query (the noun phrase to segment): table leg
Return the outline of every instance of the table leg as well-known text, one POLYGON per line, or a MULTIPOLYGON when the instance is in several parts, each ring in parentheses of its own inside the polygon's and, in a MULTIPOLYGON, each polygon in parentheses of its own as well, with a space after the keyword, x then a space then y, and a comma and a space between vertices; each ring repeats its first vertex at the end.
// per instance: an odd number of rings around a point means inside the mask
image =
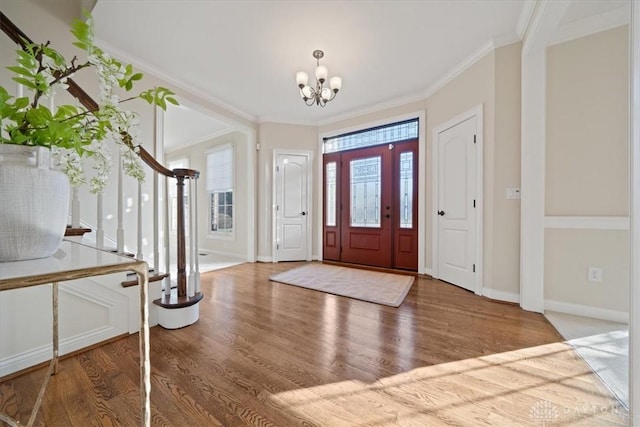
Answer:
POLYGON ((52 284, 53 316, 53 371, 52 375, 58 374, 59 341, 59 335, 58 312, 58 305, 59 285, 57 281, 52 284))
POLYGON ((140 379, 141 397, 142 419, 142 425, 146 427, 150 426, 151 419, 150 398, 151 385, 150 380, 150 372, 149 327, 148 287, 148 268, 145 263, 144 268, 140 268, 136 271, 140 293, 140 330, 139 341, 140 363, 140 379))

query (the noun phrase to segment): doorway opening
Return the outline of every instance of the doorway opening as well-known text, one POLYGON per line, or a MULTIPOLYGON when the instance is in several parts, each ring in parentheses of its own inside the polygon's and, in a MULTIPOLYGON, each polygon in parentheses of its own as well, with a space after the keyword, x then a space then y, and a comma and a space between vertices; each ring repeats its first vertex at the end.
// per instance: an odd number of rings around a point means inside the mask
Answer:
POLYGON ((323 189, 323 259, 379 267, 418 271, 418 118, 401 122, 325 139, 323 161, 324 176, 323 189))

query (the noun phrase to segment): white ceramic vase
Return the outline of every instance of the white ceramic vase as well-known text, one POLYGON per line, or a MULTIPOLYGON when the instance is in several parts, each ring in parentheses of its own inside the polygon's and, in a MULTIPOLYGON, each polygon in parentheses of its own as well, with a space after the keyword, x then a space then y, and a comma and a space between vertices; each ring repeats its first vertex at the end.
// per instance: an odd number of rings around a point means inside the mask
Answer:
POLYGON ((70 185, 67 176, 62 172, 50 169, 50 152, 47 148, 5 144, 0 144, 0 262, 42 258, 53 255, 60 246, 65 233, 69 204, 70 185))

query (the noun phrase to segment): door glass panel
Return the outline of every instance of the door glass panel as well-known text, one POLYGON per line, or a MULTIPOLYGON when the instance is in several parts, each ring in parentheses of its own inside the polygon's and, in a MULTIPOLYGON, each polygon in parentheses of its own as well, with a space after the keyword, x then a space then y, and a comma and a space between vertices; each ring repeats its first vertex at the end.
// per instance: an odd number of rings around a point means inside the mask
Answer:
POLYGON ((400 171, 399 184, 400 196, 399 200, 400 204, 400 228, 413 228, 413 220, 412 216, 413 210, 413 160, 413 152, 404 152, 400 154, 400 171))
POLYGON ((359 159, 350 161, 350 179, 351 195, 350 223, 352 227, 363 227, 380 228, 380 215, 381 177, 381 156, 359 159))
POLYGON ((326 213, 326 226, 336 226, 336 187, 337 182, 336 179, 336 162, 328 162, 326 165, 325 177, 326 177, 325 189, 326 195, 325 205, 326 213))

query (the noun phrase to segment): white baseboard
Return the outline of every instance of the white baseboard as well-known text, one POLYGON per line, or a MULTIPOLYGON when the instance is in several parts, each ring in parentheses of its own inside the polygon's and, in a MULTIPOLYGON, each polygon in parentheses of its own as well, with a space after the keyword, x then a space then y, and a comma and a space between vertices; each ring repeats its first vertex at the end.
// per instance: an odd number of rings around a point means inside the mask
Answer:
POLYGON ((217 250, 203 249, 202 248, 198 250, 198 253, 204 253, 212 255, 217 255, 227 257, 237 258, 239 260, 246 261, 246 254, 239 254, 231 252, 219 251, 217 250))
POLYGON ((583 305, 551 300, 544 300, 544 306, 545 310, 553 311, 586 317, 623 323, 629 323, 629 313, 621 311, 606 309, 590 306, 583 305))
POLYGON ((482 292, 483 296, 496 300, 514 303, 520 303, 520 295, 517 293, 510 292, 498 290, 493 289, 484 287, 482 292))
POLYGON ((428 275, 432 277, 433 277, 433 270, 429 268, 427 268, 424 270, 424 274, 428 275))
POLYGON ((272 261, 272 257, 270 256, 257 256, 257 258, 256 258, 258 262, 269 263, 273 262, 272 261))
MULTIPOLYGON (((43 346, 10 356, 4 359, 0 360, 0 377, 19 371, 49 360, 52 358, 52 344, 48 344, 43 346)), ((90 346, 113 337, 125 331, 116 331, 112 326, 104 326, 97 329, 78 335, 64 339, 60 339, 59 346, 59 354, 62 355, 90 346)))

